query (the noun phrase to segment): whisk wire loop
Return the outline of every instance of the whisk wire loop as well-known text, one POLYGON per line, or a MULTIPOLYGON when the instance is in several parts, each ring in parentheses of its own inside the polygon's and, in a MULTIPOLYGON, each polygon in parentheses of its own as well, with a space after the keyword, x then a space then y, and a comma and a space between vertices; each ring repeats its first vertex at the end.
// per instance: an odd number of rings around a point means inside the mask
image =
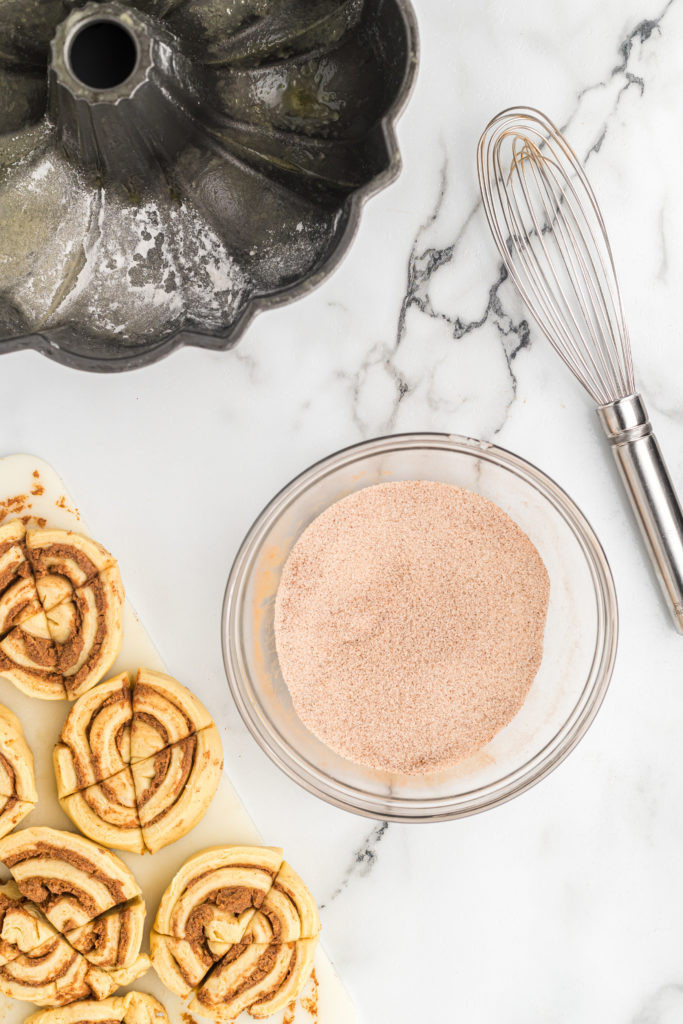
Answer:
POLYGON ((612 254, 599 206, 578 158, 564 138, 540 112, 527 108, 513 108, 495 117, 480 139, 477 162, 485 213, 507 271, 557 352, 599 406, 634 393, 633 368, 621 297, 612 254))

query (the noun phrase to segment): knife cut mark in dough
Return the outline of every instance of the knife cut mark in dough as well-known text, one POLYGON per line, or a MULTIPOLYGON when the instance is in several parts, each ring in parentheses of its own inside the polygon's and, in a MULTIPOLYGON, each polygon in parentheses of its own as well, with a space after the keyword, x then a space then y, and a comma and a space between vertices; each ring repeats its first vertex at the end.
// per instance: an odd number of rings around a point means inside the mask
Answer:
POLYGON ((155 852, 189 832, 204 815, 217 789, 222 768, 222 749, 219 731, 201 702, 184 685, 162 673, 139 668, 134 685, 125 672, 85 693, 76 701, 67 718, 54 751, 54 764, 60 805, 87 837, 115 848, 138 852, 155 852), (153 754, 135 759, 132 751, 153 750, 153 754))
POLYGON ((0 526, 0 638, 4 637, 12 629, 41 610, 37 592, 25 544, 26 527, 21 520, 13 520, 0 526))
POLYGON ((130 725, 132 718, 132 708, 130 679, 127 672, 123 672, 84 694, 75 702, 66 719, 60 735, 60 741, 54 748, 54 763, 59 797, 63 797, 114 776, 124 769, 130 763, 130 725))
POLYGON ((0 887, 0 992, 18 998, 26 998, 40 1005, 58 1005, 86 998, 104 999, 122 985, 128 985, 148 970, 151 959, 140 951, 144 928, 145 906, 131 872, 117 856, 76 835, 46 828, 33 828, 0 841, 0 857, 13 873, 14 880, 0 887), (89 918, 97 899, 108 909, 89 918), (87 874, 96 876, 86 892, 87 874), (88 921, 74 926, 84 915, 88 921))
POLYGON ((60 806, 82 833, 92 840, 105 846, 140 854, 145 850, 136 800, 136 793, 131 768, 125 767, 117 774, 68 796, 59 798, 60 806))
POLYGON ((0 966, 9 962, 43 944, 54 936, 56 930, 43 919, 39 912, 21 893, 13 880, 0 885, 0 966))
POLYGON ((104 547, 91 538, 75 532, 55 529, 27 530, 26 537, 26 547, 44 607, 47 611, 63 599, 66 593, 83 586, 104 571, 116 565, 115 559, 104 547))
POLYGON ((62 676, 57 669, 57 649, 51 638, 46 614, 42 610, 17 626, 0 641, 0 676, 6 678, 27 695, 48 700, 62 700, 66 698, 66 691, 62 676))
POLYGON ((215 725, 210 725, 198 732, 160 751, 152 757, 132 764, 132 771, 140 823, 145 846, 152 854, 189 832, 204 816, 216 792, 223 766, 222 749, 219 732, 215 725))
POLYGON ((116 561, 100 544, 90 538, 72 531, 45 529, 27 530, 19 519, 0 527, 0 673, 29 695, 44 699, 74 699, 101 680, 113 663, 121 649, 124 591, 116 561))
POLYGON ((142 760, 212 725, 213 720, 197 697, 186 687, 168 675, 147 669, 139 669, 133 691, 133 715, 131 735, 131 762, 142 760))
POLYGON ((61 937, 55 934, 45 942, 26 953, 21 954, 0 968, 0 992, 13 998, 28 1000, 40 1006, 51 1006, 60 1005, 102 993, 109 994, 113 989, 104 973, 93 967, 61 937))
POLYGON ((188 1012, 219 1021, 231 1021, 245 1010, 259 1019, 281 1011, 300 994, 311 974, 320 928, 318 911, 310 892, 290 865, 282 861, 282 850, 264 847, 218 847, 205 850, 191 858, 181 868, 162 897, 151 935, 152 963, 161 980, 172 991, 183 997, 195 993, 188 1012))
POLYGON ((65 936, 72 946, 85 956, 93 965, 106 969, 130 968, 138 959, 143 936, 146 911, 144 900, 138 896, 127 903, 116 907, 80 928, 66 932, 65 936))
POLYGON ((119 570, 114 565, 71 593, 70 597, 46 612, 49 631, 57 652, 57 669, 62 675, 68 698, 74 699, 94 686, 107 672, 120 652, 123 632, 122 619, 124 592, 119 570))
POLYGON ((285 1009, 301 992, 313 969, 317 937, 284 944, 271 944, 246 943, 233 946, 214 969, 189 1006, 189 1012, 216 1021, 233 1021, 237 1015, 246 1010, 253 1018, 265 1018, 285 1009))

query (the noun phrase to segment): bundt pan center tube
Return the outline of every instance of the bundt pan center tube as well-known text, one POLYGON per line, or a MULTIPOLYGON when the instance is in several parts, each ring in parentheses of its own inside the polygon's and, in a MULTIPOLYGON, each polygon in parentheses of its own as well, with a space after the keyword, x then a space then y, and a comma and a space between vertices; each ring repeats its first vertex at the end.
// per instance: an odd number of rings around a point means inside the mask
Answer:
POLYGON ((291 300, 313 288, 335 267, 351 241, 364 199, 394 179, 401 166, 392 125, 410 91, 417 59, 416 24, 408 0, 142 0, 80 3, 76 0, 0 0, 0 353, 33 346, 64 364, 92 370, 124 370, 150 363, 185 343, 221 349, 231 347, 256 311, 291 300))

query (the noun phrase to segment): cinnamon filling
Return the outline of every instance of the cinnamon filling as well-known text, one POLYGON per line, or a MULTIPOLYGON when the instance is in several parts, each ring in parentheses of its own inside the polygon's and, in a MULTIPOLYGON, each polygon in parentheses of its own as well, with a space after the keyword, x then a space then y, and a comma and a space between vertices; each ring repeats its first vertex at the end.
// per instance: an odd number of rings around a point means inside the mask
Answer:
MULTIPOLYGON (((170 741, 168 733, 164 726, 152 713, 136 711, 133 714, 133 725, 137 722, 143 722, 156 732, 159 736, 161 745, 164 747, 168 746, 170 741)), ((136 687, 136 691, 145 687, 141 685, 136 687)))
POLYGON ((86 574, 86 583, 99 571, 88 556, 78 548, 63 544, 48 544, 43 547, 29 550, 29 554, 36 576, 49 575, 60 575, 72 582, 72 569, 69 563, 74 563, 86 574))
MULTIPOLYGON (((125 897, 121 883, 96 867, 95 863, 72 849, 56 847, 46 842, 38 841, 30 846, 4 858, 4 863, 10 868, 25 861, 44 858, 57 860, 72 865, 86 875, 95 878, 105 886, 116 903, 123 902, 125 897)), ((74 895, 80 905, 89 912, 93 900, 77 886, 55 879, 45 879, 35 876, 18 883, 23 894, 34 902, 42 903, 51 895, 74 895), (33 892, 40 894, 40 898, 34 897, 33 892)))
MULTIPOLYGON (((141 809, 153 796, 164 783, 172 762, 172 748, 167 748, 154 756, 155 774, 148 787, 137 802, 141 809)), ((193 766, 196 747, 196 736, 191 736, 186 739, 175 744, 173 748, 182 750, 182 759, 178 773, 178 783, 176 789, 176 797, 182 793, 193 766)), ((146 828, 163 819, 171 806, 166 806, 155 817, 145 822, 146 828)))
POLYGON ((1 751, 0 754, 0 768, 6 773, 12 789, 12 795, 16 797, 16 775, 13 767, 1 751))
MULTIPOLYGON (((293 972, 297 961, 297 948, 294 944, 291 949, 291 956, 285 976, 274 985, 273 988, 266 992, 261 994, 257 1000, 251 1006, 257 1006, 269 1000, 285 985, 293 972)), ((273 948, 272 945, 269 949, 273 948)))
MULTIPOLYGON (((232 989, 223 994, 221 1001, 228 1002, 261 983, 272 971, 277 959, 279 947, 272 942, 261 955, 254 967, 246 977, 235 985, 232 989)), ((294 969, 296 962, 296 947, 293 946, 287 972, 284 978, 279 980, 266 992, 261 994, 251 1005, 256 1006, 270 999, 284 985, 294 969)), ((232 947, 224 956, 216 970, 220 974, 222 966, 235 962, 248 948, 248 944, 240 943, 232 947)), ((206 1005, 213 1005, 210 995, 203 986, 197 994, 198 1001, 206 1005)))
MULTIPOLYGON (((147 702, 152 705, 162 703, 162 705, 167 702, 166 698, 161 696, 154 687, 144 683, 136 683, 134 693, 134 703, 138 700, 147 702)), ((156 727, 166 735, 166 731, 156 717, 148 712, 135 712, 135 714, 144 715, 146 720, 156 727)), ((194 724, 180 706, 174 704, 173 706, 176 713, 182 716, 187 726, 189 732, 194 731, 194 724)))

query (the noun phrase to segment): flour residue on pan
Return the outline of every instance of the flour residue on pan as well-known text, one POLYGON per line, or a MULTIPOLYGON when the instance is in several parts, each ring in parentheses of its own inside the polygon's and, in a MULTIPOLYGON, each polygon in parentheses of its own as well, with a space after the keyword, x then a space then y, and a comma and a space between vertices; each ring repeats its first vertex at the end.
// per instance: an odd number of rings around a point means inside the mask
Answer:
POLYGON ((28 170, 22 160, 0 190, 0 204, 12 214, 0 240, 0 269, 5 297, 28 330, 41 331, 67 323, 87 322, 92 333, 115 337, 125 343, 198 325, 215 329, 235 320, 252 291, 249 278, 230 255, 224 241, 190 201, 176 198, 168 185, 144 198, 129 197, 124 190, 105 190, 90 183, 55 148, 40 155, 28 170))

